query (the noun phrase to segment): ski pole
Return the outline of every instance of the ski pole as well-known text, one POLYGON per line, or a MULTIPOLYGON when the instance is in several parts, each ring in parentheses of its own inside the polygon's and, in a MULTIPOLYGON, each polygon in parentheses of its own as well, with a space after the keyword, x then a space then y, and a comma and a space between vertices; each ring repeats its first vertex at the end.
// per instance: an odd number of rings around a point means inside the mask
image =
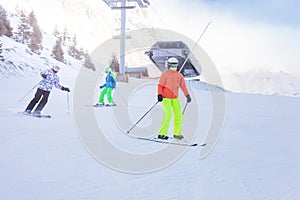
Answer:
POLYGON ((182 115, 184 114, 188 104, 188 102, 186 102, 186 103, 183 110, 182 115))
POLYGON ((159 102, 160 101, 157 101, 143 116, 127 131, 127 134, 129 134, 129 132, 143 119, 159 102))
POLYGON ((188 54, 185 60, 181 66, 179 70, 180 73, 182 69, 183 68, 187 61, 190 56, 190 55, 194 50, 202 37, 206 31, 209 26, 212 22, 210 21, 205 28, 201 34, 199 38, 191 50, 188 54))
POLYGON ((18 102, 18 103, 22 101, 25 97, 31 93, 33 89, 34 90, 42 81, 43 80, 40 81, 35 85, 34 86, 27 94, 26 92, 26 95, 21 98, 18 102))
POLYGON ((68 114, 70 114, 70 110, 69 107, 70 109, 69 98, 69 92, 67 92, 67 105, 68 109, 67 107, 68 111, 68 114))
POLYGON ((118 94, 121 98, 124 103, 128 106, 128 104, 125 100, 124 98, 117 89, 115 89, 118 94))

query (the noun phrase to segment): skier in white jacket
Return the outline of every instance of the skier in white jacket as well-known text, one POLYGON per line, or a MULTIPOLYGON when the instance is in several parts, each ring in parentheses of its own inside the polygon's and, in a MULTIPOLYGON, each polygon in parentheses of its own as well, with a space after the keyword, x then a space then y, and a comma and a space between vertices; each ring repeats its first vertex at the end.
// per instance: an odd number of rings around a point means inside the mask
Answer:
POLYGON ((49 95, 54 85, 55 87, 64 91, 70 92, 70 90, 68 87, 64 87, 60 85, 59 78, 57 74, 60 68, 57 66, 53 66, 51 69, 41 72, 41 77, 42 75, 43 79, 40 83, 34 97, 30 102, 24 112, 26 114, 41 115, 41 112, 48 100, 49 95), (32 111, 38 102, 40 102, 39 103, 33 112, 32 111))

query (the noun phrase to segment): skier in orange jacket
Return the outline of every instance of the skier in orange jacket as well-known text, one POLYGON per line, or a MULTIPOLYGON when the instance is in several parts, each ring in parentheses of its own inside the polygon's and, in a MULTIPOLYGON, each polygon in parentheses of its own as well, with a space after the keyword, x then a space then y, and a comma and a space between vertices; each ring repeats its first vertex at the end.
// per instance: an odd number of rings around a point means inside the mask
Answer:
POLYGON ((157 97, 159 102, 162 102, 162 106, 164 111, 164 115, 159 132, 158 139, 168 140, 168 131, 170 123, 172 116, 172 110, 174 114, 174 138, 180 140, 184 138, 181 133, 182 119, 182 113, 179 99, 178 98, 178 91, 180 87, 187 99, 187 102, 190 103, 191 102, 191 98, 187 89, 183 75, 177 71, 178 64, 178 60, 174 57, 170 57, 167 62, 168 66, 168 70, 162 73, 158 86, 158 95, 157 97))

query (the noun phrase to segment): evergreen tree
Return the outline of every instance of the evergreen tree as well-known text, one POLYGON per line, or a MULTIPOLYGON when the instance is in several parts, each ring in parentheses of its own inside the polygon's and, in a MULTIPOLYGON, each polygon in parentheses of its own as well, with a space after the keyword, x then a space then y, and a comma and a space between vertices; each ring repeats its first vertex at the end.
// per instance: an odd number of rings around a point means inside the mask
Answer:
POLYGON ((10 23, 7 17, 7 13, 5 9, 0 5, 0 36, 2 35, 6 35, 8 37, 12 37, 13 33, 12 35, 12 29, 10 25, 10 23))
POLYGON ((61 37, 61 34, 58 30, 56 25, 55 28, 53 32, 53 35, 57 38, 61 37))
POLYGON ((112 58, 110 62, 110 67, 113 71, 118 72, 119 72, 119 67, 120 65, 118 60, 116 54, 112 54, 112 58))
POLYGON ((20 16, 21 22, 18 27, 17 37, 15 39, 16 41, 24 44, 28 44, 30 41, 31 36, 32 34, 30 24, 29 24, 26 16, 22 10, 20 16))
POLYGON ((2 47, 3 45, 1 41, 1 37, 0 40, 0 61, 4 61, 4 60, 2 53, 2 49, 3 51, 2 47))
POLYGON ((19 6, 18 4, 15 8, 15 12, 17 16, 21 16, 22 12, 23 12, 22 9, 19 8, 19 6))
POLYGON ((79 50, 76 49, 77 43, 76 35, 75 34, 71 42, 69 47, 68 54, 74 58, 76 58, 78 53, 77 51, 79 50))
POLYGON ((62 34, 61 35, 62 42, 65 46, 70 40, 69 33, 68 32, 66 26, 62 34))
POLYGON ((78 52, 77 59, 81 60, 81 59, 85 58, 85 53, 82 47, 81 47, 79 51, 78 52))
POLYGON ((62 40, 59 38, 58 38, 54 47, 53 48, 52 52, 52 56, 57 60, 61 62, 65 61, 64 60, 64 54, 61 44, 62 44, 62 40))
POLYGON ((92 61, 89 55, 90 54, 85 54, 85 58, 84 65, 86 68, 91 69, 94 71, 96 70, 95 66, 92 61))
POLYGON ((80 60, 84 58, 85 58, 85 54, 82 48, 81 47, 79 51, 76 46, 77 46, 77 39, 75 34, 71 42, 70 43, 69 49, 68 52, 69 55, 78 60, 80 60))
POLYGON ((42 49, 42 34, 37 22, 37 20, 33 11, 32 11, 29 16, 28 18, 28 22, 32 27, 32 32, 30 40, 30 44, 29 42, 28 46, 31 50, 31 51, 35 53, 40 54, 40 50, 42 49))
POLYGON ((30 39, 30 44, 29 42, 28 46, 31 50, 31 51, 35 53, 40 54, 40 52, 42 48, 42 34, 38 26, 39 25, 35 25, 33 28, 33 32, 30 39))
POLYGON ((32 27, 36 24, 37 24, 37 20, 35 15, 33 11, 32 10, 28 16, 28 21, 29 25, 33 26, 32 27))

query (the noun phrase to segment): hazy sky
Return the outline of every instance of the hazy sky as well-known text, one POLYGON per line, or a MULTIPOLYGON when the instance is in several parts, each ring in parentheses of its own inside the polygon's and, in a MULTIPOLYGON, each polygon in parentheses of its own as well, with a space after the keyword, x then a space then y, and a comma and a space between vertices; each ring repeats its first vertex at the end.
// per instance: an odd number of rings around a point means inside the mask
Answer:
POLYGON ((300 1, 294 0, 189 0, 182 1, 180 0, 151 0, 151 9, 158 20, 154 22, 156 26, 168 28, 182 33, 196 41, 208 22, 212 21, 211 25, 199 43, 209 55, 219 69, 224 72, 231 71, 244 72, 254 69, 264 69, 272 71, 283 71, 295 73, 300 73, 300 1))
MULTIPOLYGON (((251 22, 252 21, 259 21, 274 25, 280 24, 298 28, 300 27, 300 16, 299 12, 300 6, 300 1, 296 0, 254 0, 248 1, 250 0, 203 0, 203 2, 212 8, 216 8, 222 11, 226 11, 231 13, 236 17, 240 18, 242 20, 251 22)), ((189 0, 186 2, 193 3, 201 2, 201 0, 189 0)))

